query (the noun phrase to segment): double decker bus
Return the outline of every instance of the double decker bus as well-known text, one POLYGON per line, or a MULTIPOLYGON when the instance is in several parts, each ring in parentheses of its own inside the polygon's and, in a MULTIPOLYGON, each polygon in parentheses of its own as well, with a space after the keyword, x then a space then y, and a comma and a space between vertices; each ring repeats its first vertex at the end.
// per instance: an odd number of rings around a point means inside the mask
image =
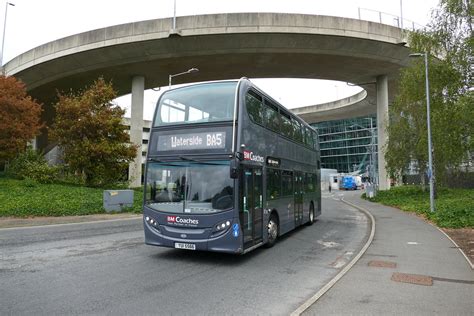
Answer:
POLYGON ((210 251, 243 254, 263 245, 273 246, 278 237, 304 224, 312 224, 321 213, 320 160, 317 132, 301 119, 291 113, 247 79, 243 78, 239 80, 213 82, 196 84, 167 91, 159 98, 154 117, 149 144, 145 175, 145 192, 143 213, 146 244, 182 249, 210 251))

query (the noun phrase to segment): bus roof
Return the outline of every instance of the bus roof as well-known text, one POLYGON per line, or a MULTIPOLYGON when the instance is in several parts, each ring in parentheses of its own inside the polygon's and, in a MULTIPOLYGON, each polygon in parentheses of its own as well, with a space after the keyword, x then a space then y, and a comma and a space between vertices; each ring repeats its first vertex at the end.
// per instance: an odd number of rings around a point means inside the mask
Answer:
POLYGON ((284 112, 300 123, 317 133, 317 130, 315 129, 305 121, 298 116, 292 112, 279 102, 267 93, 260 88, 247 77, 242 77, 239 79, 217 80, 200 82, 189 84, 171 89, 163 93, 163 95, 168 92, 189 87, 191 86, 209 84, 227 82, 246 82, 248 86, 259 92, 263 96, 268 99, 284 112))

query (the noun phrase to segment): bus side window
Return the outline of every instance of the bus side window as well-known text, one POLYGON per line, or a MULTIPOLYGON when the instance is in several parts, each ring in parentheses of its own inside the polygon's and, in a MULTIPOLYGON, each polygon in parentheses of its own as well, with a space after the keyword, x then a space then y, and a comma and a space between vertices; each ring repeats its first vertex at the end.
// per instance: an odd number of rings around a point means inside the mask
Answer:
POLYGON ((304 126, 302 126, 302 130, 303 144, 307 145, 308 146, 309 146, 308 141, 307 132, 307 128, 304 126))
POLYGON ((293 139, 298 142, 303 142, 303 136, 302 132, 301 125, 298 121, 293 119, 292 121, 293 129, 293 139))
POLYGON ((280 191, 281 175, 280 170, 274 169, 267 169, 267 180, 266 178, 267 186, 267 199, 270 200, 278 199, 281 196, 280 191))
POLYGON ((308 173, 306 173, 305 176, 305 192, 314 192, 315 190, 314 183, 315 185, 314 176, 315 175, 308 173))
POLYGON ((282 174, 282 196, 291 196, 294 194, 293 191, 293 172, 291 171, 283 171, 282 174))
POLYGON ((312 133, 310 129, 306 127, 305 129, 306 133, 305 132, 306 136, 306 143, 310 148, 314 148, 314 144, 312 136, 312 133))
POLYGON ((318 134, 314 131, 312 131, 313 144, 313 148, 317 150, 319 150, 319 148, 318 143, 319 145, 318 134))
POLYGON ((259 124, 263 124, 263 110, 262 97, 258 95, 258 94, 251 90, 249 90, 246 96, 246 105, 247 111, 250 117, 254 122, 259 124))
POLYGON ((278 108, 267 100, 265 100, 265 123, 266 127, 274 131, 279 133, 280 131, 280 119, 278 111, 278 108))
POLYGON ((287 137, 291 139, 293 138, 293 129, 290 116, 287 113, 281 112, 282 126, 281 125, 282 134, 287 137))

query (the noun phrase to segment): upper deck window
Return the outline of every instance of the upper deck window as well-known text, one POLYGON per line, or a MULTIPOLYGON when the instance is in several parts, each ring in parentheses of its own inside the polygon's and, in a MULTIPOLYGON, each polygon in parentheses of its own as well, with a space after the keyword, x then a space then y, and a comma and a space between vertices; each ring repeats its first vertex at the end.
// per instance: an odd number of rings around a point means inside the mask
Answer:
POLYGON ((283 135, 289 138, 293 138, 293 126, 291 120, 291 116, 288 114, 284 112, 280 112, 282 121, 281 130, 283 135))
POLYGON ((179 124, 185 124, 224 121, 232 120, 234 109, 235 93, 237 82, 219 82, 217 83, 209 83, 190 86, 180 88, 164 93, 160 98, 153 126, 165 126, 179 124))
POLYGON ((312 148, 314 148, 314 144, 313 137, 312 133, 313 133, 307 126, 305 129, 306 144, 312 148))
POLYGON ((320 150, 319 145, 318 134, 314 131, 312 131, 313 144, 314 148, 314 149, 319 150, 320 150))
POLYGON ((262 97, 255 92, 251 90, 247 92, 246 99, 246 103, 247 111, 249 115, 253 121, 259 124, 263 124, 263 110, 262 97))
POLYGON ((302 142, 303 140, 302 128, 300 123, 297 120, 293 119, 292 118, 293 134, 293 139, 298 142, 302 142))
POLYGON ((267 100, 265 100, 265 123, 267 128, 269 128, 274 131, 279 133, 280 131, 280 118, 278 110, 278 107, 267 100))

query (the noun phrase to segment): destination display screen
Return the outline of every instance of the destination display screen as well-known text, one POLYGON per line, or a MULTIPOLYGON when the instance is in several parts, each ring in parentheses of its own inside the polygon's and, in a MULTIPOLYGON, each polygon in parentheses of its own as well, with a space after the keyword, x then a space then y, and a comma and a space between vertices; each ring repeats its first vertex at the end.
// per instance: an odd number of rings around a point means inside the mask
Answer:
POLYGON ((267 165, 274 167, 280 167, 281 162, 279 158, 269 157, 267 157, 266 161, 267 165))
POLYGON ((226 131, 213 131, 211 132, 200 132, 180 134, 163 135, 159 135, 157 141, 157 151, 168 151, 206 149, 224 149, 226 146, 226 131))

